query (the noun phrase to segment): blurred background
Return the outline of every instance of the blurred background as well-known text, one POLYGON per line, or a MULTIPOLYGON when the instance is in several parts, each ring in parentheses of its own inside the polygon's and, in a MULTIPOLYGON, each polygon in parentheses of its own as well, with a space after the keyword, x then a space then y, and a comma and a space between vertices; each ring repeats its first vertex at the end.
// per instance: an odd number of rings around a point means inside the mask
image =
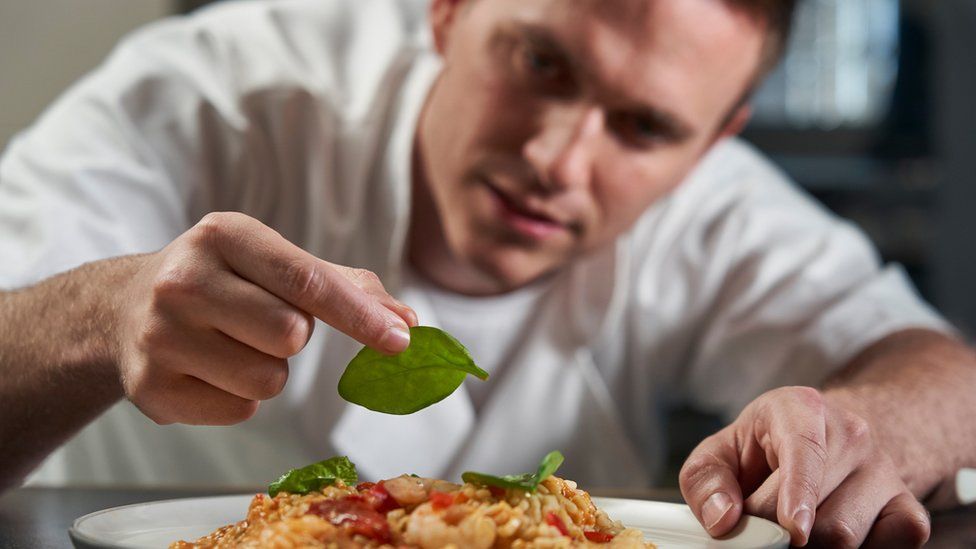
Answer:
MULTIPOLYGON (((789 52, 782 65, 756 97, 757 114, 744 136, 767 154, 809 192, 833 210, 860 225, 877 244, 885 260, 902 264, 922 294, 967 335, 976 335, 976 64, 976 0, 803 0, 789 52)), ((0 3, 0 148, 73 81, 96 65, 124 33, 146 22, 169 14, 186 13, 208 2, 190 0, 37 0, 0 3)), ((717 429, 716 419, 679 409, 674 414, 670 445, 671 462, 677 467, 703 434, 717 429)))
POLYGON ((968 0, 801 0, 789 54, 756 98, 757 114, 745 137, 766 152, 802 186, 836 212, 856 222, 871 236, 886 260, 903 264, 921 293, 969 336, 976 334, 976 172, 976 66, 971 59, 976 45, 976 2, 968 0))

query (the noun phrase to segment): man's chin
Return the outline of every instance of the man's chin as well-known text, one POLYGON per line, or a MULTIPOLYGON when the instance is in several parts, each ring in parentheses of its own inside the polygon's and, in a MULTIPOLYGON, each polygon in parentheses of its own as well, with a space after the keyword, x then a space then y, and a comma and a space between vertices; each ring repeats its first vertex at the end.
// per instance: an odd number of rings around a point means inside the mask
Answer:
POLYGON ((470 255, 472 264, 478 272, 483 274, 486 280, 493 288, 493 293, 507 293, 526 286, 556 271, 563 264, 550 258, 540 257, 536 254, 518 250, 492 250, 470 255))

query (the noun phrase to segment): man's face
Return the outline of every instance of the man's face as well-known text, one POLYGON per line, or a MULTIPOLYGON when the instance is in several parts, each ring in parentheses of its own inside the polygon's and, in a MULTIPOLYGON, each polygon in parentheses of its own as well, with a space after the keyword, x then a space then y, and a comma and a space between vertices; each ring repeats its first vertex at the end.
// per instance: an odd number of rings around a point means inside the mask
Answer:
POLYGON ((489 291, 504 291, 518 287, 619 236, 655 201, 675 187, 721 134, 733 131, 738 124, 722 125, 749 84, 759 62, 764 35, 762 24, 719 0, 434 0, 432 15, 435 39, 446 64, 422 114, 418 139, 425 191, 438 219, 414 220, 414 224, 437 224, 444 256, 492 280, 489 291))

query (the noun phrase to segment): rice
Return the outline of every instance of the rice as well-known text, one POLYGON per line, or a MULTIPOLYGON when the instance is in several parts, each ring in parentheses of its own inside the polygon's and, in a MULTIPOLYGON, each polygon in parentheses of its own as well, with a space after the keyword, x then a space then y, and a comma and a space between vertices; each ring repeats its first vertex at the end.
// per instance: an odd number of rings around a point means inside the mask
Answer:
POLYGON ((507 490, 468 483, 462 485, 405 475, 374 484, 365 482, 353 488, 339 482, 320 491, 304 495, 281 493, 274 497, 259 494, 253 498, 245 520, 222 528, 194 542, 180 541, 171 544, 170 549, 211 548, 423 548, 485 549, 494 548, 531 549, 600 547, 647 549, 655 546, 644 540, 640 531, 626 528, 595 507, 588 493, 577 488, 575 483, 551 475, 542 482, 535 493, 514 489, 507 490))

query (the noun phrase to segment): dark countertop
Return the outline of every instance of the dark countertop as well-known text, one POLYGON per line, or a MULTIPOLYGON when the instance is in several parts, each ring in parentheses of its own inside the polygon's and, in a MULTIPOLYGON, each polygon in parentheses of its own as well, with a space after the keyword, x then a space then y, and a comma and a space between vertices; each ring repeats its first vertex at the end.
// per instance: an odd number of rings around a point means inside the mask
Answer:
MULTIPOLYGON (((12 491, 0 498, 0 549, 39 549, 71 547, 67 531, 74 519, 97 510, 128 504, 178 498, 257 492, 262 489, 243 487, 239 489, 199 489, 163 488, 159 489, 81 488, 23 488, 12 491)), ((933 535, 928 547, 937 549, 976 548, 976 506, 933 515, 933 535)), ((681 501, 676 491, 660 491, 624 492, 594 489, 593 494, 616 497, 636 497, 666 501, 681 501)))
POLYGON ((98 510, 129 504, 168 499, 254 492, 261 490, 243 488, 235 490, 217 489, 199 489, 163 488, 157 489, 135 488, 23 488, 11 491, 0 498, 0 549, 40 549, 72 547, 68 534, 68 529, 76 518, 98 510))

